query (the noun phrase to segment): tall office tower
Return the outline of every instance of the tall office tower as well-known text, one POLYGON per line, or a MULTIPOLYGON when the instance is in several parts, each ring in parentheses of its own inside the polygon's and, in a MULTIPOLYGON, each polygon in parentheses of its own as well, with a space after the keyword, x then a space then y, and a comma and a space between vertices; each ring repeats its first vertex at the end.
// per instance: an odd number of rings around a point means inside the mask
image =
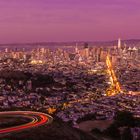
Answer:
POLYGON ((106 60, 107 55, 107 51, 102 51, 100 56, 100 60, 101 62, 105 62, 106 60))
POLYGON ((27 55, 25 54, 23 54, 23 60, 26 61, 27 59, 27 55))
POLYGON ((119 37, 118 42, 118 49, 121 49, 121 39, 119 37))
POLYGON ((84 54, 87 59, 89 56, 89 48, 88 43, 85 43, 84 46, 84 54))
POLYGON ((117 63, 117 56, 115 55, 113 55, 111 56, 112 66, 115 66, 117 63))
POLYGON ((5 53, 8 53, 9 49, 8 51, 8 48, 5 48, 5 53))
POLYGON ((97 48, 96 59, 97 62, 100 62, 101 60, 101 56, 102 48, 97 48))
POLYGON ((41 48, 40 51, 43 55, 44 54, 46 53, 46 49, 45 48, 41 48))
POLYGON ((78 46, 76 42, 75 52, 76 54, 79 53, 78 47, 76 46, 78 46))
POLYGON ((89 55, 89 48, 85 48, 85 57, 87 57, 88 59, 89 55))

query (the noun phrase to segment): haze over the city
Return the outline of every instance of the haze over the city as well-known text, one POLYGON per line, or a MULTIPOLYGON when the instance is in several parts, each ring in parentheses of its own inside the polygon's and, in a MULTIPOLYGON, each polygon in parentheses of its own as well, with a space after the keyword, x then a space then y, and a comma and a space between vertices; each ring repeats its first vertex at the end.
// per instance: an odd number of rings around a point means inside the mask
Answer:
POLYGON ((13 43, 36 42, 41 42, 60 41, 58 42, 65 41, 63 42, 70 41, 91 41, 112 40, 116 39, 120 37, 124 39, 139 39, 140 37, 139 27, 140 15, 140 1, 136 0, 26 0, 28 1, 22 0, 0 0, 0 43, 13 43))

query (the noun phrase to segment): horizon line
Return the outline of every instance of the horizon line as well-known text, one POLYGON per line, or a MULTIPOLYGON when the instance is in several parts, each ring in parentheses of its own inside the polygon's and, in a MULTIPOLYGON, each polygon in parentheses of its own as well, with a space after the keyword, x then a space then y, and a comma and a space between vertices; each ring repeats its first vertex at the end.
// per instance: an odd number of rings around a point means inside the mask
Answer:
POLYGON ((18 42, 4 43, 0 43, 0 45, 23 45, 28 44, 26 45, 31 44, 40 44, 45 43, 43 44, 48 43, 105 43, 119 41, 117 40, 120 39, 122 40, 120 41, 132 41, 132 40, 136 41, 140 41, 140 39, 125 39, 118 38, 118 39, 112 40, 105 40, 107 41, 103 40, 99 41, 100 40, 94 41, 87 41, 89 40, 85 41, 44 41, 34 42, 36 41, 32 42, 33 41, 27 42, 18 42))

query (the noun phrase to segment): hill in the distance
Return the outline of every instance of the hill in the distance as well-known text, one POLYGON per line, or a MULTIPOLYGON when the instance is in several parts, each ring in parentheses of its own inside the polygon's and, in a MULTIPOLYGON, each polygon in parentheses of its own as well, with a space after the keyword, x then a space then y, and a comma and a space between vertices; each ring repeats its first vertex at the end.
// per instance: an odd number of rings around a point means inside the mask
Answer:
MULTIPOLYGON (((96 42, 89 41, 80 41, 74 42, 76 41, 70 42, 44 42, 28 43, 20 43, 4 44, 0 44, 0 49, 8 48, 12 49, 17 48, 24 48, 28 50, 29 49, 43 47, 53 49, 59 48, 63 48, 68 49, 73 48, 74 45, 75 47, 77 43, 78 47, 83 46, 85 42, 87 42, 89 45, 90 46, 104 47, 109 46, 117 46, 118 40, 113 40, 115 41, 94 41, 96 42)), ((122 44, 124 45, 125 44, 128 46, 140 46, 140 39, 131 39, 127 40, 122 40, 122 44)))

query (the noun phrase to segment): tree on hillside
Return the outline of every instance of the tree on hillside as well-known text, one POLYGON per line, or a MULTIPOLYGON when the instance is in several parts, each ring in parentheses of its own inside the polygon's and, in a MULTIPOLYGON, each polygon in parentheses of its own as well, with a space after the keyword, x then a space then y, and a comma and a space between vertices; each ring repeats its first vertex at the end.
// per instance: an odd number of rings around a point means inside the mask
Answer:
POLYGON ((119 112, 121 111, 117 112, 115 118, 114 117, 115 121, 115 124, 119 127, 124 126, 133 127, 135 124, 135 120, 132 113, 127 111, 119 112))

